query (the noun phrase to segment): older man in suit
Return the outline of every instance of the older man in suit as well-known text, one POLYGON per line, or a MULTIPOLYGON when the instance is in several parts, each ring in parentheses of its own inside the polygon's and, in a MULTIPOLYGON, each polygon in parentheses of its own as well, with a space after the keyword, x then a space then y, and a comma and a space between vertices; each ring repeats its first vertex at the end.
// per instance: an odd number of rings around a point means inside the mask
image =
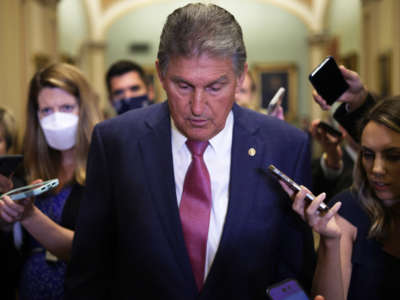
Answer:
POLYGON ((303 132, 280 120, 234 105, 235 96, 247 71, 246 54, 240 26, 229 12, 213 4, 190 4, 174 11, 168 18, 162 32, 156 65, 162 83, 168 97, 166 102, 135 110, 99 124, 94 130, 87 171, 87 195, 81 206, 66 283, 66 299, 171 299, 175 300, 206 299, 265 299, 267 287, 289 277, 297 278, 306 289, 310 287, 315 261, 311 231, 291 210, 290 202, 277 181, 268 172, 268 164, 273 164, 300 183, 310 185, 310 156, 307 138, 303 132))

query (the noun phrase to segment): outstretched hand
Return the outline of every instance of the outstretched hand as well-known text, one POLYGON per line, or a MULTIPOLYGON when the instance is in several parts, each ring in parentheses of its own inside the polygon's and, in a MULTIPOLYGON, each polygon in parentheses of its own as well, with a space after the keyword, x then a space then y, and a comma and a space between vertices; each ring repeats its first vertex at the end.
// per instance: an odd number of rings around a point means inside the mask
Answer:
MULTIPOLYGON (((349 87, 337 100, 338 102, 347 103, 349 107, 349 111, 354 111, 364 103, 366 99, 367 95, 367 91, 361 80, 359 76, 356 72, 346 68, 342 64, 339 68, 341 72, 349 86, 349 87)), ((327 104, 326 100, 319 95, 314 89, 312 93, 315 102, 318 103, 323 110, 328 110, 332 107, 327 104)))
POLYGON ((329 134, 329 132, 318 126, 321 120, 317 119, 313 120, 310 126, 310 131, 313 137, 321 146, 324 153, 326 153, 326 162, 327 166, 333 169, 337 169, 340 168, 340 162, 341 164, 343 154, 340 145, 344 137, 339 137, 329 134))
POLYGON ((341 206, 341 202, 338 202, 331 208, 325 213, 318 210, 320 204, 325 198, 327 194, 323 193, 314 198, 314 199, 310 204, 305 198, 306 194, 313 194, 305 187, 301 185, 301 190, 297 193, 293 192, 283 181, 279 181, 282 187, 288 195, 292 198, 293 202, 292 207, 295 212, 316 232, 325 238, 329 239, 340 238, 341 234, 341 230, 336 221, 337 213, 341 206))
MULTIPOLYGON (((22 220, 30 214, 32 213, 34 204, 34 198, 32 197, 23 199, 16 201, 12 200, 9 196, 3 195, 0 199, 0 219, 3 223, 7 223, 11 224, 22 220)), ((35 184, 43 181, 41 179, 37 179, 30 183, 35 184)))

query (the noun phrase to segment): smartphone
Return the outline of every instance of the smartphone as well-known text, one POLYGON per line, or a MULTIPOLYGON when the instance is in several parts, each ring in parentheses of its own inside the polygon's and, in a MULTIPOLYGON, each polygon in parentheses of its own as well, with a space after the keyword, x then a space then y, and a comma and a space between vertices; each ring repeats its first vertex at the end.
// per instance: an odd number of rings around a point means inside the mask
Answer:
POLYGON ((16 155, 4 155, 0 156, 0 174, 6 177, 9 177, 17 168, 21 163, 23 160, 23 155, 18 154, 16 155))
MULTIPOLYGON (((285 174, 273 165, 271 163, 268 168, 272 173, 275 177, 284 182, 295 192, 299 192, 301 190, 300 186, 285 174)), ((322 212, 326 212, 330 209, 329 208, 323 201, 319 206, 318 210, 322 212)), ((306 199, 310 202, 314 200, 314 196, 308 193, 307 193, 305 197, 305 199, 306 199)))
POLYGON ((29 197, 37 196, 50 190, 57 186, 59 184, 59 180, 56 178, 57 179, 53 179, 38 183, 30 185, 25 186, 8 191, 8 192, 1 195, 0 198, 6 195, 10 197, 12 200, 16 201, 29 197))
POLYGON ((287 279, 285 280, 267 288, 267 294, 270 298, 272 300, 310 300, 310 299, 297 281, 298 280, 292 279, 287 279))
POLYGON ((342 137, 342 133, 338 130, 332 126, 327 123, 323 121, 319 121, 321 122, 317 125, 331 135, 335 137, 341 138, 342 137))
POLYGON ((268 105, 267 109, 267 113, 269 114, 273 112, 276 108, 280 99, 282 99, 283 95, 285 91, 285 88, 281 87, 280 87, 271 100, 268 105))
POLYGON ((332 56, 328 56, 313 70, 309 76, 309 80, 315 89, 326 101, 330 105, 334 103, 349 87, 340 70, 336 62, 332 56))

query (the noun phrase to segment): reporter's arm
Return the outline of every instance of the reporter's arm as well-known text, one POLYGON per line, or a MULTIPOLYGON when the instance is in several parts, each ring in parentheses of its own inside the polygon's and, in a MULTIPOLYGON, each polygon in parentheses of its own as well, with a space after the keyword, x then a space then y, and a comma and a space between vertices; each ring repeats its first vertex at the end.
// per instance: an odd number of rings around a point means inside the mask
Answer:
POLYGON ((52 220, 35 206, 34 205, 29 214, 23 217, 21 223, 24 227, 42 246, 60 259, 65 260, 69 260, 72 246, 72 240, 75 232, 58 224, 52 220))

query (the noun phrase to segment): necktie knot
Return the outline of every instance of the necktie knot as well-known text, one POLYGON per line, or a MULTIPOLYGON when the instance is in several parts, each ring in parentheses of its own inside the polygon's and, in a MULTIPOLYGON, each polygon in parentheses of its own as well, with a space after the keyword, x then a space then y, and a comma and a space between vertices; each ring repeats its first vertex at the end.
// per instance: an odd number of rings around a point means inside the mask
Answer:
POLYGON ((187 139, 186 144, 192 155, 197 156, 202 156, 204 152, 208 145, 208 141, 202 141, 188 140, 187 139))

